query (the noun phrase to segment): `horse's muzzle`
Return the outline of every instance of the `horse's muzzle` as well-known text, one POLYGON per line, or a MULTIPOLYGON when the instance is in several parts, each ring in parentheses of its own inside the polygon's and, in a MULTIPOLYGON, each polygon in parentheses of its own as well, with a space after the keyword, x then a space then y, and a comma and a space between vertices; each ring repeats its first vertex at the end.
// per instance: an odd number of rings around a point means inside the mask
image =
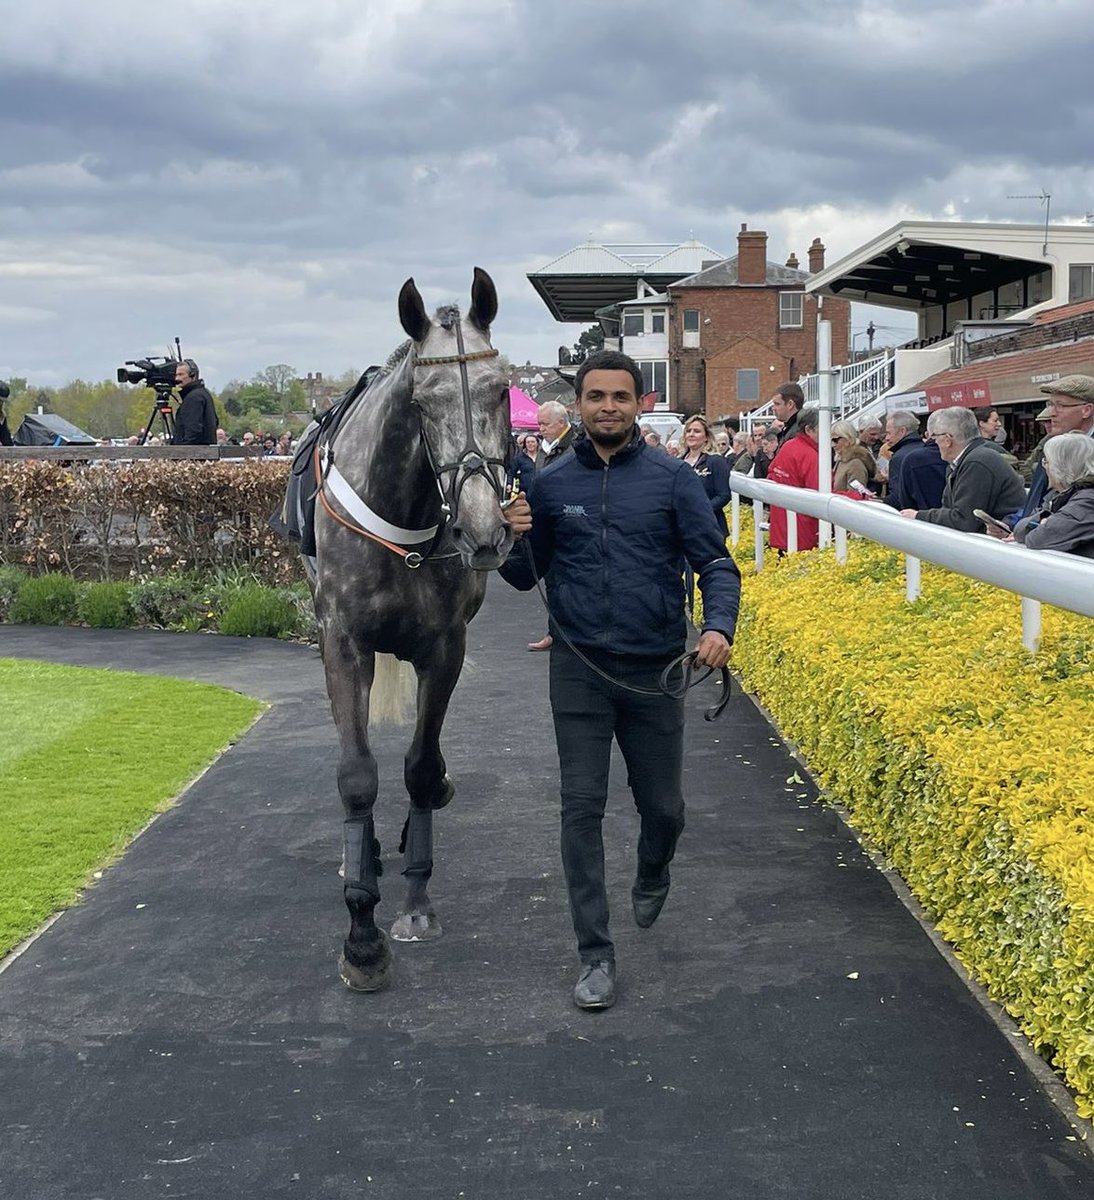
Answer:
POLYGON ((452 533, 456 546, 466 566, 471 569, 481 571, 495 570, 506 560, 514 539, 509 526, 503 522, 494 530, 487 543, 471 538, 467 532, 458 525, 452 528, 452 533))

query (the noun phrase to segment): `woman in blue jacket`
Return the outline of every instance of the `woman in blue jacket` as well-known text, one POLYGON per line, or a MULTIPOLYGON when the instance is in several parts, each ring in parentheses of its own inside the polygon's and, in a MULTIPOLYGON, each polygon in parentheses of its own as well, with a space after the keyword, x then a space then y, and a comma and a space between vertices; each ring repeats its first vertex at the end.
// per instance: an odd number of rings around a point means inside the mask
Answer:
POLYGON ((534 434, 518 436, 516 443, 516 452, 507 470, 507 481, 511 490, 515 480, 519 485, 517 490, 527 495, 530 491, 536 470, 535 462, 538 440, 534 434))
POLYGON ((684 459, 693 469, 700 479, 711 502, 713 511, 724 539, 729 533, 724 509, 730 500, 730 463, 716 452, 710 427, 703 417, 697 415, 688 419, 684 427, 683 438, 686 449, 684 459))

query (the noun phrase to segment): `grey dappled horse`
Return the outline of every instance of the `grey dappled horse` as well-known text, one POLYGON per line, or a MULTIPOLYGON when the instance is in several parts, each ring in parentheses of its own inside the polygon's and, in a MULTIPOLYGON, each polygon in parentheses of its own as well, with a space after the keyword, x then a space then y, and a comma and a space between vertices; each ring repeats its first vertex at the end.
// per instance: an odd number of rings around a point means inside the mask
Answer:
POLYGON ((373 808, 378 789, 377 766, 367 741, 371 699, 379 704, 376 654, 392 655, 412 665, 417 678, 417 719, 403 774, 411 805, 404 832, 406 901, 390 932, 396 940, 423 941, 442 932, 426 890, 432 870, 432 812, 448 803, 454 792, 438 742, 444 717, 464 659, 467 625, 482 604, 487 572, 503 562, 514 540, 500 508, 505 499, 504 466, 510 433, 508 385, 488 333, 497 310, 496 290, 488 274, 475 268, 469 315, 464 318, 455 306, 441 307, 430 320, 413 280, 406 281, 399 295, 399 317, 410 341, 392 355, 383 374, 369 387, 339 428, 323 470, 338 469, 340 491, 325 488, 316 512, 317 572, 314 589, 327 687, 340 740, 338 786, 344 809, 344 891, 352 922, 339 965, 342 980, 353 990, 376 991, 390 979, 392 957, 388 939, 373 920, 378 897, 379 847, 374 835, 373 808), (363 526, 385 535, 383 543, 363 535, 363 526), (359 502, 347 496, 342 483, 349 485, 359 502))

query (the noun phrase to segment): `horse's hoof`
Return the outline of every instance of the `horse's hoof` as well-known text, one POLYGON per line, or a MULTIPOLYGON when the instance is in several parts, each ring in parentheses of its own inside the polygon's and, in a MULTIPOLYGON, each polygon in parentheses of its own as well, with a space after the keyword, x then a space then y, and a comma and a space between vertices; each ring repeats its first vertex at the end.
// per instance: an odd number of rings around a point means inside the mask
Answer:
POLYGON ((420 942, 434 940, 442 936, 442 927, 435 913, 431 911, 426 913, 402 913, 398 915, 391 928, 391 936, 396 942, 420 942))
POLYGON ((369 993, 381 990, 390 983, 394 962, 388 940, 382 932, 374 960, 366 964, 358 965, 349 961, 344 950, 339 960, 339 974, 345 985, 352 991, 369 993))
POLYGON ((444 808, 452 799, 455 794, 455 785, 451 778, 446 774, 443 778, 441 791, 437 800, 432 805, 432 809, 437 810, 444 808))

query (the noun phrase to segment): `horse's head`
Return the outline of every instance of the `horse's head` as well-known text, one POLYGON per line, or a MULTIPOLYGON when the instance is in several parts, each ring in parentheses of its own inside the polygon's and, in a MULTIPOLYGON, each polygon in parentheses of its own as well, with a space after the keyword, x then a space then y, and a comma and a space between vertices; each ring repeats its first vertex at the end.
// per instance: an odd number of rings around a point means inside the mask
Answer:
POLYGON ((502 565, 514 540, 500 508, 505 493, 505 466, 510 434, 508 379, 502 374, 497 353, 490 345, 489 328, 497 310, 497 292, 488 274, 475 267, 469 316, 464 320, 455 306, 441 307, 430 320, 413 279, 406 280, 398 298, 401 325, 412 340, 413 400, 419 412, 424 441, 448 508, 450 532, 467 567, 488 571, 502 565))

